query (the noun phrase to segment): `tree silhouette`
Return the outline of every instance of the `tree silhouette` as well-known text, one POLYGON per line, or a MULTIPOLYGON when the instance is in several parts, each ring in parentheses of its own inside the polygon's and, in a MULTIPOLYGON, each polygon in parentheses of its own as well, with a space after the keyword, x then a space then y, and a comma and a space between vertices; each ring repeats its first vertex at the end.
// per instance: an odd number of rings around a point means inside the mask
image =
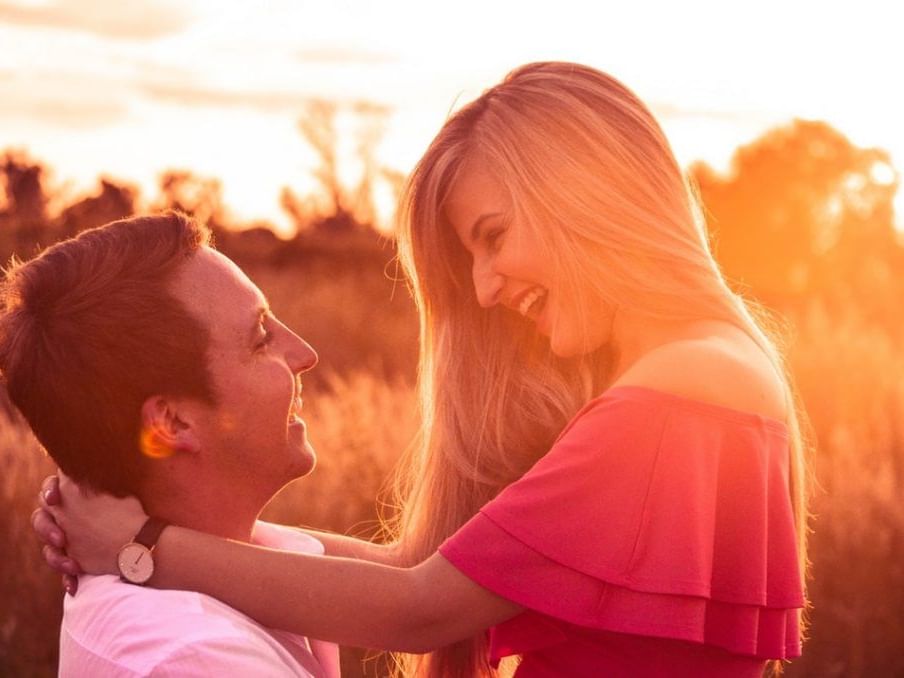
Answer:
POLYGON ((846 295, 864 299, 876 294, 886 297, 902 262, 902 249, 896 237, 893 218, 893 201, 899 179, 885 150, 856 148, 845 136, 825 123, 796 120, 790 125, 774 129, 752 143, 736 150, 728 177, 719 177, 709 166, 698 162, 690 171, 700 190, 714 237, 714 250, 727 276, 767 300, 780 300, 816 294, 846 295))
POLYGON ((45 192, 44 182, 46 172, 43 166, 30 160, 25 153, 17 151, 6 151, 0 164, 0 180, 4 196, 3 207, 0 211, 0 243, 5 261, 12 252, 30 252, 37 245, 48 239, 50 226, 47 214, 48 197, 45 192))
POLYGON ((373 192, 375 183, 385 176, 376 159, 376 149, 384 134, 388 109, 372 102, 358 101, 343 105, 333 101, 314 99, 309 102, 298 124, 301 134, 316 156, 318 164, 313 174, 319 185, 321 193, 301 197, 288 187, 282 188, 281 205, 300 232, 312 228, 329 233, 343 233, 371 226, 375 223, 373 192), (340 175, 340 167, 346 158, 340 157, 340 139, 337 126, 341 116, 345 116, 352 125, 354 137, 354 158, 360 165, 360 177, 354 187, 345 186, 340 175))
POLYGON ((63 209, 57 220, 57 232, 60 237, 70 237, 85 229, 96 227, 112 221, 125 218, 135 213, 135 202, 137 194, 137 189, 127 186, 117 184, 107 179, 101 179, 99 183, 100 192, 96 195, 86 197, 63 209))
POLYGON ((187 170, 169 170, 160 175, 159 182, 160 197, 152 204, 152 211, 176 210, 189 215, 208 225, 214 231, 221 231, 228 227, 228 221, 222 195, 222 184, 217 178, 199 176, 187 170))

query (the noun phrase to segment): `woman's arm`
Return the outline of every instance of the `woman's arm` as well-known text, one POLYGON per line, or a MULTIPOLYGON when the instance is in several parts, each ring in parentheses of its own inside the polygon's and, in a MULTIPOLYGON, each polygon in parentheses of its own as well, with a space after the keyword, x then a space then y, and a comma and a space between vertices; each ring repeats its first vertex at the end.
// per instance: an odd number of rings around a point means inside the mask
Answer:
MULTIPOLYGON (((43 546, 45 559, 48 565, 63 576, 63 586, 71 595, 77 588, 78 565, 67 557, 63 550, 65 546, 65 535, 57 525, 48 509, 50 505, 59 505, 61 501, 57 475, 47 476, 43 482, 38 507, 32 514, 31 521, 35 534, 43 546)), ((377 543, 349 536, 306 528, 292 527, 315 538, 324 545, 326 555, 367 560, 388 565, 398 565, 398 545, 394 543, 387 544, 377 543)))
POLYGON ((176 527, 166 528, 155 550, 156 573, 149 583, 156 587, 194 590, 209 594, 248 614, 264 625, 353 646, 423 653, 471 636, 520 612, 521 607, 480 587, 437 553, 415 568, 400 568, 349 558, 311 556, 261 548, 176 527))
POLYGON ((295 528, 317 539, 324 545, 326 555, 347 558, 359 559, 389 565, 394 565, 398 563, 397 549, 396 544, 383 544, 336 533, 322 531, 306 528, 295 528))
MULTIPOLYGON (((170 525, 162 534, 154 551, 155 573, 149 584, 156 587, 194 590, 214 596, 269 626, 348 645, 423 653, 467 637, 520 613, 520 606, 478 586, 437 553, 416 567, 402 568, 350 558, 305 555, 253 546, 170 525)), ((60 482, 61 505, 46 505, 66 535, 67 552, 88 572, 117 574, 116 557, 119 547, 128 542, 147 518, 137 500, 85 493, 65 477, 60 482)))

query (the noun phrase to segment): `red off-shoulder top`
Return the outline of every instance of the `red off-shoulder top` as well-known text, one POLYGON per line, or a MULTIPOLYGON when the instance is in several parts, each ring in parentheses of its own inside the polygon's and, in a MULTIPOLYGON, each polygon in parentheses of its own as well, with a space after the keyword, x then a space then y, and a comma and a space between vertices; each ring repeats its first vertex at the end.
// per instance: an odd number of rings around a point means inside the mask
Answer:
POLYGON ((579 411, 548 453, 443 544, 440 553, 476 583, 527 608, 525 612, 491 630, 491 661, 515 654, 522 657, 516 676, 760 676, 766 660, 792 658, 800 655, 799 618, 804 602, 789 489, 789 438, 783 422, 642 387, 626 386, 611 389, 579 411))

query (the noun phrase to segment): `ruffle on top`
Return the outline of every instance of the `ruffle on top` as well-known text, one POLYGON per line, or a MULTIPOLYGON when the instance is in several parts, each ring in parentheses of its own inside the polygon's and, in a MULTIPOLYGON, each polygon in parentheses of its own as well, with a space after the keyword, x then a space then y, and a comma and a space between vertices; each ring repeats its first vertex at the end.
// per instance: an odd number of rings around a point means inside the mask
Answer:
POLYGON ((493 636, 493 659, 561 642, 541 615, 589 629, 697 642, 760 659, 782 659, 800 656, 799 619, 804 602, 789 489, 789 441, 785 425, 772 419, 640 387, 616 387, 587 405, 572 421, 548 453, 441 546, 440 552, 473 581, 529 609, 527 613, 495 628, 493 636))

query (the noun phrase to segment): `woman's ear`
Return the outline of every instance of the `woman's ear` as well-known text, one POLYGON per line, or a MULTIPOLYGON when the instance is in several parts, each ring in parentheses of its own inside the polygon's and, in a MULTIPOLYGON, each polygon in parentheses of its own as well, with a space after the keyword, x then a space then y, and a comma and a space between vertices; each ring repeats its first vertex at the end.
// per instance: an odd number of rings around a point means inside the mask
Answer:
POLYGON ((177 453, 186 453, 193 454, 200 451, 200 443, 190 423, 181 414, 175 401, 159 396, 151 396, 143 404, 141 412, 142 424, 140 445, 144 455, 153 458, 165 458, 177 453))

